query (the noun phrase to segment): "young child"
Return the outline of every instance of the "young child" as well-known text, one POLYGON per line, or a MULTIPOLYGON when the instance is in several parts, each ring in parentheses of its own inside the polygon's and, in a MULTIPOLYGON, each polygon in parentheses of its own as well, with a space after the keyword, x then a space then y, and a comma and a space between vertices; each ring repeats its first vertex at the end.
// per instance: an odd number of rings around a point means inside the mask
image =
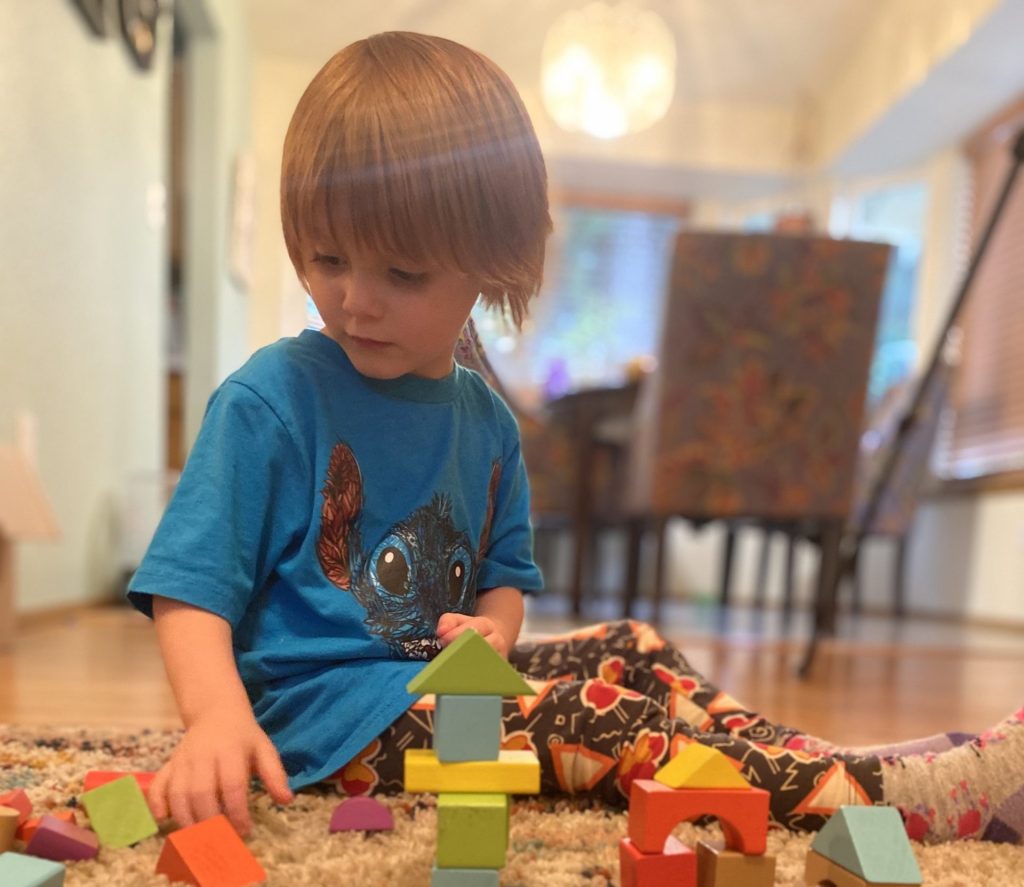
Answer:
POLYGON ((771 790, 773 819, 792 828, 817 828, 841 802, 899 805, 914 837, 1020 839, 1024 746, 1021 712, 981 738, 940 737, 901 749, 844 751, 764 720, 711 686, 647 625, 629 622, 598 626, 537 644, 517 644, 525 594, 543 586, 532 557, 527 483, 514 418, 479 375, 453 364, 453 351, 477 297, 521 322, 539 286, 549 228, 544 165, 531 123, 514 86, 491 61, 449 40, 389 32, 359 41, 334 56, 311 82, 296 108, 283 148, 281 207, 288 254, 326 325, 262 349, 216 390, 180 483, 128 594, 133 604, 152 618, 187 732, 149 789, 153 813, 185 825, 224 811, 241 832, 249 831, 249 778, 256 773, 276 802, 287 803, 294 789, 329 780, 350 793, 402 789, 402 752, 431 744, 432 711, 404 689, 429 657, 471 627, 536 683, 538 696, 506 701, 502 744, 538 752, 544 792, 588 792, 622 806, 634 778, 648 777, 687 741, 707 742, 740 761, 748 779, 771 790))

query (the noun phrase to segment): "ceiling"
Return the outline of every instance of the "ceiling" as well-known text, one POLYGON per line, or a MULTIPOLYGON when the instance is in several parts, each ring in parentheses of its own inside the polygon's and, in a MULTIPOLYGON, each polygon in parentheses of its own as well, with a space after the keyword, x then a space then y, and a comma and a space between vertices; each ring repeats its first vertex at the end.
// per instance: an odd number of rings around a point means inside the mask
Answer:
MULTIPOLYGON (((678 67, 674 109, 717 109, 717 141, 710 143, 708 163, 685 158, 686 147, 700 144, 702 118, 690 116, 674 129, 663 125, 651 140, 628 138, 600 145, 593 139, 580 151, 581 140, 562 139, 556 150, 544 143, 550 171, 570 187, 588 187, 615 180, 617 187, 679 195, 742 199, 775 192, 790 186, 799 173, 789 160, 787 168, 771 167, 768 148, 785 145, 785 130, 770 131, 748 149, 743 126, 759 114, 810 122, 823 107, 835 108, 832 88, 877 35, 873 27, 897 3, 906 17, 934 7, 935 15, 955 16, 970 0, 889 0, 619 0, 659 12, 676 36, 678 67), (636 146, 651 145, 666 138, 675 161, 653 161, 636 146), (745 152, 739 165, 722 156, 736 144, 745 152)), ((317 67, 351 41, 385 30, 410 30, 447 36, 483 52, 508 72, 528 102, 539 94, 539 65, 546 28, 563 12, 584 6, 583 0, 247 0, 254 51, 260 55, 289 57, 317 67)), ((1020 34, 1024 33, 1024 0, 990 0, 994 10, 951 58, 909 89, 867 127, 857 130, 826 162, 836 175, 878 175, 913 164, 958 141, 1024 89, 1020 34)))
MULTIPOLYGON (((659 13, 676 35, 678 58, 677 94, 693 101, 750 102, 788 104, 814 98, 847 57, 884 0, 646 0, 642 5, 659 13)), ((385 30, 411 30, 451 37, 493 58, 521 88, 536 84, 545 29, 563 12, 583 6, 587 0, 389 0, 353 2, 334 0, 248 0, 256 51, 322 61, 352 40, 385 30)))

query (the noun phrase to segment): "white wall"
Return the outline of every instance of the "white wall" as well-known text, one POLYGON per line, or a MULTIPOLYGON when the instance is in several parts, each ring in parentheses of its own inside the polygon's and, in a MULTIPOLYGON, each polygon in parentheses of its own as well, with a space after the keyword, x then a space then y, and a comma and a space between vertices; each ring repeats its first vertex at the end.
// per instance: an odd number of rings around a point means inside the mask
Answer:
POLYGON ((130 476, 156 472, 163 458, 162 304, 166 275, 165 230, 147 220, 147 194, 157 201, 166 173, 170 30, 161 31, 155 67, 144 74, 130 60, 115 23, 105 41, 92 36, 71 3, 6 3, 0 35, 0 208, 0 437, 10 439, 20 412, 36 419, 39 471, 63 531, 61 542, 24 544, 20 553, 17 606, 24 610, 93 599, 108 592, 117 569, 115 507, 119 493, 130 476))
MULTIPOLYGON (((24 611, 99 600, 117 592, 125 544, 136 547, 148 537, 152 500, 164 472, 166 416, 165 303, 168 273, 167 232, 162 221, 168 170, 171 19, 160 19, 154 69, 140 73, 130 60, 113 12, 105 40, 92 36, 72 3, 6 3, 0 35, 0 207, 0 241, 4 249, 0 270, 0 438, 11 439, 23 415, 35 422, 39 471, 64 533, 59 543, 26 543, 19 553, 17 610, 24 611), (131 496, 130 525, 123 525, 125 495, 131 496)), ((248 42, 243 0, 206 0, 188 7, 200 11, 209 33, 194 45, 187 172, 193 183, 188 202, 188 380, 189 440, 213 386, 247 356, 247 296, 228 275, 227 250, 231 163, 248 142, 248 42)))

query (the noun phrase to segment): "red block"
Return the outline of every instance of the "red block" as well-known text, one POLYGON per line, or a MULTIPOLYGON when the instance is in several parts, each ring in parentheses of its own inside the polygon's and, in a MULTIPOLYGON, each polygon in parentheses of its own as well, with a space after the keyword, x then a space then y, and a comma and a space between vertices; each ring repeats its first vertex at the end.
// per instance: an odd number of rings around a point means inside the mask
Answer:
POLYGON ((88 771, 84 779, 84 791, 89 791, 120 778, 130 775, 135 778, 144 794, 148 791, 150 785, 156 774, 155 772, 136 771, 132 772, 106 771, 88 771))
POLYGON ((0 794, 0 806, 16 809, 19 813, 18 823, 20 828, 31 816, 32 805, 25 792, 21 789, 16 789, 0 794))
POLYGON ((724 833, 726 848, 748 855, 761 855, 766 849, 769 805, 769 793, 762 789, 673 789, 653 780, 635 780, 631 787, 628 824, 629 836, 636 848, 645 853, 658 853, 677 824, 708 815, 717 818, 724 833))
POLYGON ((156 873, 165 875, 173 882, 183 882, 200 887, 241 887, 245 885, 265 883, 267 874, 224 815, 218 815, 172 833, 167 838, 157 864, 156 873))
POLYGON ((620 865, 621 887, 689 887, 697 887, 697 861, 695 852, 670 835, 659 853, 642 853, 628 837, 620 840, 620 865))

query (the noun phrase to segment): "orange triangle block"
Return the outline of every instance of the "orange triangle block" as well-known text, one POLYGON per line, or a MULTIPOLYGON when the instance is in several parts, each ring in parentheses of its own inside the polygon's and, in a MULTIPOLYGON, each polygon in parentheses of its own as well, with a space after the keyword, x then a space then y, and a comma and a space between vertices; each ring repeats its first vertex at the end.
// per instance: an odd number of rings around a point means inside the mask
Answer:
POLYGON ((187 883, 199 887, 244 887, 251 884, 262 884, 267 880, 267 874, 224 815, 218 815, 174 832, 167 837, 154 872, 167 876, 170 881, 187 883))
POLYGON ((686 746, 654 774, 655 780, 674 789, 714 789, 718 788, 751 789, 750 784, 737 770, 729 758, 717 749, 694 742, 686 746))

